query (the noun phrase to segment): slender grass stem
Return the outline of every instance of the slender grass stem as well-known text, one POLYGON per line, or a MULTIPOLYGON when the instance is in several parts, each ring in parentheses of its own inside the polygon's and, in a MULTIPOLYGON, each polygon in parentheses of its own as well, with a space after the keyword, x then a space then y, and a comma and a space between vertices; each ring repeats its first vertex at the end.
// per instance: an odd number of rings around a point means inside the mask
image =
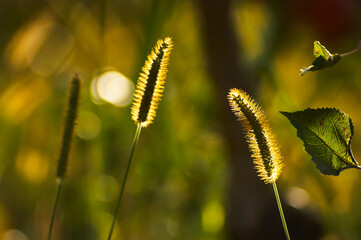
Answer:
POLYGON ((361 42, 360 40, 358 47, 355 49, 351 51, 346 53, 340 54, 341 57, 344 57, 352 54, 355 53, 361 49, 361 42))
POLYGON ((51 238, 52 231, 54 223, 55 216, 57 207, 59 200, 59 198, 62 186, 62 180, 59 180, 58 183, 56 195, 55 200, 53 207, 49 228, 47 240, 50 240, 51 238))
POLYGON ((285 217, 283 211, 279 195, 278 191, 275 180, 272 185, 273 185, 273 187, 275 195, 276 198, 279 211, 283 226, 286 237, 287 240, 290 240, 290 238, 289 234, 285 217))
POLYGON ((124 191, 130 167, 131 164, 134 151, 139 138, 139 137, 142 127, 141 123, 138 123, 133 142, 132 150, 131 151, 127 166, 124 177, 122 183, 120 192, 116 207, 113 217, 112 224, 109 232, 108 239, 109 240, 111 240, 112 235, 116 221, 121 201, 124 191))

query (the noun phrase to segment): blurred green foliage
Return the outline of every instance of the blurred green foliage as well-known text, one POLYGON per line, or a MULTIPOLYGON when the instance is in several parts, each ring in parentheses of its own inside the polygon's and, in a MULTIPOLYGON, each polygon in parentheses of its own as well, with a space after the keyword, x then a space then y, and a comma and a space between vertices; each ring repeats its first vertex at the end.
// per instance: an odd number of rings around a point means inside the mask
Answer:
MULTIPOLYGON (((128 79, 134 84, 147 55, 157 39, 172 36, 175 46, 171 57, 164 98, 160 104, 154 124, 143 131, 137 148, 114 235, 121 239, 227 239, 224 233, 229 151, 220 125, 221 113, 217 110, 216 89, 206 68, 207 60, 201 33, 202 27, 196 1, 137 0, 133 1, 75 1, 67 0, 29 1, 0 1, 1 30, 0 39, 1 58, 0 68, 0 239, 44 239, 47 232, 56 184, 55 175, 68 83, 74 73, 78 73, 82 81, 81 103, 76 138, 72 153, 68 178, 65 182, 54 226, 53 239, 105 239, 109 229, 115 202, 130 149, 136 125, 131 121, 129 102, 121 107, 105 97, 112 93, 112 87, 101 94, 98 82, 103 73, 115 71, 125 76, 126 86, 130 86, 128 79)), ((257 76, 258 93, 255 97, 263 106, 279 139, 284 157, 285 167, 279 181, 282 198, 290 205, 310 215, 323 225, 323 239, 361 239, 361 208, 359 204, 361 192, 357 184, 361 179, 361 172, 354 170, 343 172, 337 177, 320 175, 310 158, 303 150, 302 143, 296 136, 295 131, 279 111, 294 111, 312 107, 337 107, 348 113, 353 120, 355 128, 353 149, 356 160, 361 156, 361 113, 360 109, 361 91, 361 53, 353 54, 333 68, 299 77, 299 69, 312 60, 311 47, 314 40, 319 39, 333 52, 343 52, 353 48, 359 41, 361 28, 352 23, 360 22, 360 4, 355 0, 348 0, 340 6, 336 0, 327 2, 320 0, 313 2, 314 7, 327 5, 325 11, 314 10, 309 2, 283 1, 277 4, 265 1, 234 1, 230 10, 240 49, 239 57, 247 68, 257 76)), ((233 130, 242 134, 241 128, 233 130)))

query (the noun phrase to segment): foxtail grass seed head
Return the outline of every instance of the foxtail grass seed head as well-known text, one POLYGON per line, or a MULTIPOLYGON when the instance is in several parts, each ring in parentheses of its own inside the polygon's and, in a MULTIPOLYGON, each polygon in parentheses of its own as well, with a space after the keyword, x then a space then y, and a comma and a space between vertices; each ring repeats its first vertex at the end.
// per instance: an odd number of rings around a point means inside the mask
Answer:
POLYGON ((132 109, 131 108, 132 118, 137 124, 141 124, 142 127, 145 127, 152 123, 156 115, 156 111, 164 90, 165 78, 166 78, 167 68, 169 61, 169 56, 173 47, 172 41, 170 37, 168 37, 163 40, 158 40, 154 48, 148 57, 143 67, 139 77, 134 95, 132 109))
POLYGON ((283 167, 281 154, 280 153, 280 148, 276 138, 267 120, 266 114, 256 101, 251 98, 245 91, 233 88, 229 91, 228 98, 232 110, 242 124, 252 157, 257 171, 261 179, 266 183, 273 183, 278 179, 283 167))
POLYGON ((62 139, 59 157, 58 160, 58 165, 57 169, 56 176, 59 180, 63 180, 66 176, 68 162, 68 158, 69 154, 74 130, 75 122, 77 116, 77 112, 79 99, 80 85, 80 81, 78 75, 75 75, 70 83, 70 89, 67 108, 66 113, 64 129, 62 139))

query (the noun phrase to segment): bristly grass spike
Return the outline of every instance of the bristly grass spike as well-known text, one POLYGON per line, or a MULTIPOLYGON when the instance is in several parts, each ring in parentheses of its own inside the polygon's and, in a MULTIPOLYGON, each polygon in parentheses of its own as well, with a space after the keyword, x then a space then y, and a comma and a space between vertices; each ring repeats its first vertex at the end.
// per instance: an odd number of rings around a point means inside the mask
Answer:
POLYGON ((164 90, 165 80, 167 72, 167 67, 169 62, 169 58, 173 45, 172 41, 170 37, 167 37, 163 40, 158 40, 155 47, 148 56, 144 66, 143 67, 139 77, 133 99, 131 111, 132 118, 137 125, 137 127, 133 141, 133 144, 121 186, 120 191, 108 237, 108 240, 111 240, 117 216, 124 191, 133 155, 140 133, 142 128, 147 126, 152 123, 156 115, 156 111, 164 90))
POLYGON ((261 179, 266 183, 272 183, 277 180, 282 170, 283 165, 282 162, 282 157, 280 153, 280 148, 276 138, 267 120, 266 115, 263 110, 245 91, 233 88, 229 91, 228 98, 232 110, 242 124, 249 147, 258 173, 261 179))
POLYGON ((53 226, 55 218, 56 210, 58 203, 62 186, 63 180, 65 179, 67 171, 69 154, 73 137, 78 108, 80 91, 80 79, 76 73, 70 83, 70 88, 66 113, 63 133, 57 168, 56 175, 58 183, 55 200, 53 207, 51 218, 49 226, 48 235, 47 239, 50 240, 51 238, 53 226))
POLYGON ((58 179, 62 180, 66 177, 67 171, 69 154, 71 146, 72 139, 75 126, 75 121, 77 117, 78 105, 79 100, 80 82, 77 73, 71 81, 70 86, 70 90, 68 102, 68 106, 66 111, 66 115, 63 135, 62 142, 58 162, 57 172, 56 175, 58 179))
POLYGON ((144 127, 145 127, 152 123, 156 115, 156 111, 159 103, 161 99, 164 88, 165 80, 167 72, 167 67, 169 62, 169 58, 173 45, 171 38, 169 36, 163 40, 158 40, 154 48, 148 57, 143 67, 139 77, 134 95, 132 108, 131 112, 132 114, 132 118, 137 124, 140 123, 144 127))
POLYGON ((282 159, 280 152, 280 148, 276 138, 267 120, 266 114, 256 101, 249 96, 245 91, 234 88, 229 90, 228 98, 232 111, 234 112, 238 119, 242 124, 249 147, 258 173, 260 177, 266 184, 271 183, 273 188, 282 223, 286 237, 289 240, 290 238, 280 199, 277 187, 276 182, 283 168, 282 159))

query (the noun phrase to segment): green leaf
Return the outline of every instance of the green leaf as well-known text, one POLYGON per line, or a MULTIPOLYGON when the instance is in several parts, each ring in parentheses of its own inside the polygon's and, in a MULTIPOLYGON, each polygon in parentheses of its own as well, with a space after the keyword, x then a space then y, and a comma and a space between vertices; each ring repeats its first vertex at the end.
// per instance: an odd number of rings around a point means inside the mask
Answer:
POLYGON ((319 41, 314 41, 314 48, 313 53, 315 57, 316 58, 320 57, 320 56, 326 60, 328 60, 331 56, 332 58, 332 56, 328 50, 322 45, 321 45, 319 41))
POLYGON ((297 130, 297 136, 303 141, 306 152, 312 156, 312 159, 318 169, 324 174, 338 176, 341 171, 348 168, 361 168, 353 157, 350 144, 354 132, 352 122, 348 115, 337 109, 331 108, 324 108, 320 109, 307 109, 303 111, 293 112, 280 112, 289 119, 292 124, 297 130))
POLYGON ((309 71, 316 71, 327 67, 331 67, 339 62, 342 57, 338 53, 332 54, 322 45, 321 45, 319 41, 315 41, 314 44, 314 48, 313 52, 315 57, 315 60, 313 61, 311 66, 301 69, 301 73, 300 75, 302 76, 309 71))

